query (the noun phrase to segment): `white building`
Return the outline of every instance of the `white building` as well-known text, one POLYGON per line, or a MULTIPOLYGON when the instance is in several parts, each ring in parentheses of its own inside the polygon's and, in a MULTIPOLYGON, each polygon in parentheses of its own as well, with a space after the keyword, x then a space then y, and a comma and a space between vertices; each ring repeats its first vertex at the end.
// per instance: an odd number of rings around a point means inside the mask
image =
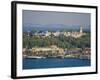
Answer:
POLYGON ((40 33, 35 33, 35 35, 45 37, 51 36, 51 34, 52 34, 57 37, 61 35, 63 35, 67 37, 72 36, 70 37, 78 38, 84 35, 85 35, 87 34, 83 32, 83 28, 81 27, 80 26, 80 31, 78 32, 79 31, 66 32, 62 32, 58 31, 54 32, 48 32, 48 31, 40 33))

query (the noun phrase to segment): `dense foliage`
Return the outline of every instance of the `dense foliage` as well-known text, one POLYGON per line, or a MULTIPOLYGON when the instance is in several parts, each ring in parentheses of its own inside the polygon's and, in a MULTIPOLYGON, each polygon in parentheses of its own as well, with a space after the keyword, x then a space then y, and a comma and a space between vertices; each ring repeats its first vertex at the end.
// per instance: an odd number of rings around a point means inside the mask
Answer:
POLYGON ((52 45, 56 45, 61 48, 75 48, 73 47, 77 48, 75 47, 80 48, 90 47, 91 46, 90 43, 90 33, 85 33, 87 34, 79 38, 69 37, 63 36, 65 35, 61 35, 58 37, 56 37, 52 35, 47 37, 35 36, 31 35, 33 34, 31 32, 28 36, 27 33, 24 32, 23 35, 23 46, 24 48, 28 47, 26 48, 39 47, 47 47, 52 45))

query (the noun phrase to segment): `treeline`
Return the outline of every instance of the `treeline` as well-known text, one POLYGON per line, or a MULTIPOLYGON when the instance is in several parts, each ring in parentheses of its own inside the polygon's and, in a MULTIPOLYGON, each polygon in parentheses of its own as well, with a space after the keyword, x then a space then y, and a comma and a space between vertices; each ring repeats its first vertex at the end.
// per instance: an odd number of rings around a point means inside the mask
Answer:
POLYGON ((61 35, 58 37, 56 37, 52 35, 53 36, 43 37, 39 36, 35 36, 24 34, 23 35, 23 46, 24 48, 28 47, 26 48, 39 47, 47 47, 52 45, 56 45, 57 47, 64 48, 81 48, 90 47, 91 46, 90 43, 91 43, 90 40, 90 33, 85 33, 87 34, 79 38, 67 37, 63 35, 61 35))

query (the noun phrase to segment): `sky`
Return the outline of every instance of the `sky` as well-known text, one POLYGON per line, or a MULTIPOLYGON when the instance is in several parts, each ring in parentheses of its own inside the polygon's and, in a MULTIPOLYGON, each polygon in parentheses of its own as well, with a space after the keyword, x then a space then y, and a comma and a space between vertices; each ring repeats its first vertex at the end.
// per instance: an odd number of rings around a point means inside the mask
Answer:
POLYGON ((23 10, 23 24, 30 24, 28 23, 33 24, 41 24, 45 25, 50 24, 59 24, 74 25, 90 25, 90 13, 79 13, 65 12, 55 12, 51 11, 53 12, 49 11, 39 11, 27 10, 23 10))

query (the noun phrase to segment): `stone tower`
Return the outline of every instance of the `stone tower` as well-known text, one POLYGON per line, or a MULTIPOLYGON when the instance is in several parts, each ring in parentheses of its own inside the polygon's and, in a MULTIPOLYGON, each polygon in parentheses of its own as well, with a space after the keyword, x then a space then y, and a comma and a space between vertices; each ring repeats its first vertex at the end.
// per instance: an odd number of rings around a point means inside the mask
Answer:
POLYGON ((82 27, 80 27, 80 33, 83 33, 82 27))

